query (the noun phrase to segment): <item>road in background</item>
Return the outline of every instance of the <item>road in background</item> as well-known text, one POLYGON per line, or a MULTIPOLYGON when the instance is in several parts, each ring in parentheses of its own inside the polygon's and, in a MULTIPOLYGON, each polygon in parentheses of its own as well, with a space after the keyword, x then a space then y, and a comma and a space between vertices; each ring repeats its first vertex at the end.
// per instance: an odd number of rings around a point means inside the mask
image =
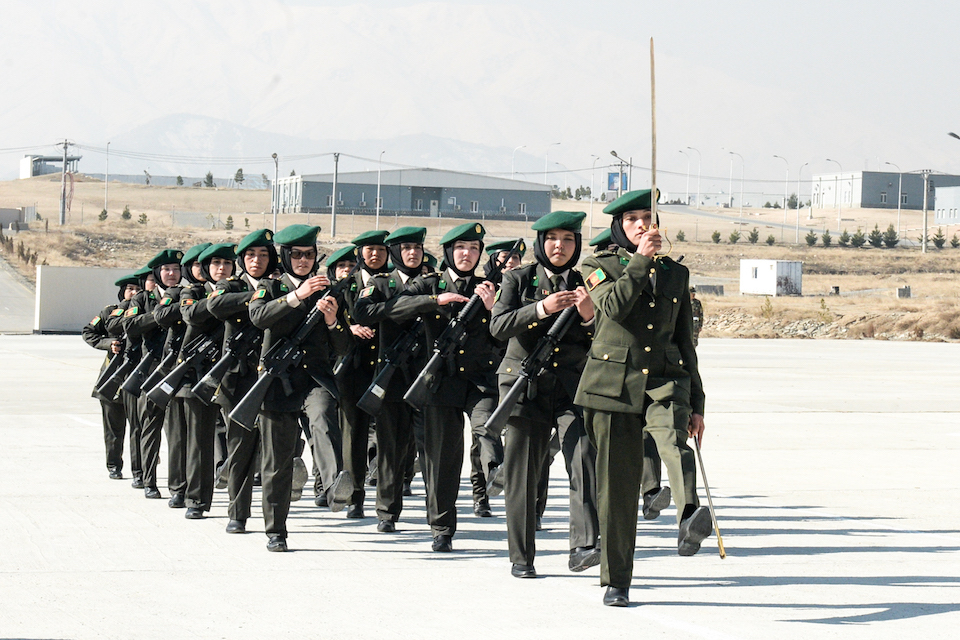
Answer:
POLYGON ((0 334, 31 333, 34 327, 35 313, 35 292, 23 283, 18 274, 14 272, 13 268, 0 257, 0 334))

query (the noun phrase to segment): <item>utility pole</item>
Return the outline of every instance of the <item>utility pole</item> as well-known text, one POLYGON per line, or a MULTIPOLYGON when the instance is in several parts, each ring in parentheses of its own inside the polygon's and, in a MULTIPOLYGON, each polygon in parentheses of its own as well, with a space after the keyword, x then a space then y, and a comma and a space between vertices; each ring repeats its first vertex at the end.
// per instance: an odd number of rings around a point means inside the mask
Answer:
POLYGON ((65 138, 63 142, 63 160, 61 184, 61 193, 59 213, 59 225, 61 226, 65 225, 66 211, 66 184, 67 162, 67 158, 69 143, 65 138))
POLYGON ((109 149, 110 143, 108 140, 106 147, 106 163, 104 183, 104 203, 103 210, 106 211, 108 206, 108 193, 109 171, 109 149))
POLYGON ((273 215, 273 232, 276 233, 277 229, 277 216, 280 204, 280 192, 278 182, 278 155, 274 152, 271 156, 275 163, 275 178, 273 182, 271 207, 273 215))
POLYGON ((927 253, 928 237, 928 199, 930 170, 923 170, 923 214, 922 237, 922 252, 923 254, 927 253))
POLYGON ((332 188, 333 192, 332 198, 331 219, 331 238, 336 237, 336 215, 337 193, 338 170, 339 152, 334 152, 335 168, 332 188))

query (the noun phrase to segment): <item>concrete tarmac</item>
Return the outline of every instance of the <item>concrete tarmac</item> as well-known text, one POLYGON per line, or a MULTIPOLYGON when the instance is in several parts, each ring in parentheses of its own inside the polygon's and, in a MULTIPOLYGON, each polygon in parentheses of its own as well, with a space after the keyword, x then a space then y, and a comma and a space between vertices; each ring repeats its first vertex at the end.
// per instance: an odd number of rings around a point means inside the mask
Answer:
MULTIPOLYGON (((466 472, 461 483, 460 526, 452 554, 432 554, 419 477, 394 535, 376 533, 376 519, 352 520, 315 507, 308 493, 291 508, 289 554, 267 553, 257 490, 247 535, 226 535, 226 492, 217 490, 210 518, 196 522, 131 488, 130 482, 107 479, 98 402, 88 396, 102 356, 74 336, 1 336, 0 355, 0 638, 434 638, 792 638, 954 638, 960 625, 960 509, 957 505, 960 396, 957 392, 960 345, 866 341, 794 341, 702 340, 699 350, 707 397, 704 459, 728 556, 721 560, 712 536, 694 558, 677 556, 675 510, 667 509, 657 521, 640 521, 630 609, 603 608, 598 567, 576 575, 567 571, 567 515, 563 464, 554 464, 544 532, 538 536, 537 580, 510 577, 502 496, 493 500, 494 519, 473 517, 466 472)), ((165 444, 159 483, 165 499, 165 444)), ((373 514, 372 491, 368 491, 367 514, 373 514)))

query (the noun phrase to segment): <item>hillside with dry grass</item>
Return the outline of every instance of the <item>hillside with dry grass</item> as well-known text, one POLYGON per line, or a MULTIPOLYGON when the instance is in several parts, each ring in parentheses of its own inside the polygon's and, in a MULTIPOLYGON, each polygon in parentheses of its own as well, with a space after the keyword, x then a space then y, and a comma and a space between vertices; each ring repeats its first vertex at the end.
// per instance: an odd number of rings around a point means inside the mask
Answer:
MULTIPOLYGON (((723 285, 725 296, 700 295, 705 308, 704 337, 771 338, 775 337, 913 340, 960 340, 960 250, 949 246, 923 254, 916 247, 894 249, 825 247, 790 243, 796 232, 767 225, 783 221, 784 213, 774 210, 745 211, 745 217, 723 209, 710 211, 713 217, 663 214, 663 231, 673 243, 669 254, 690 268, 692 283, 723 285), (739 261, 745 258, 801 261, 803 265, 803 296, 771 298, 739 295, 739 261), (755 226, 760 230, 761 241, 753 245, 746 240, 747 232, 755 226), (726 239, 732 229, 742 229, 744 239, 733 245, 726 239), (910 286, 911 298, 897 299, 897 288, 910 286), (715 229, 725 238, 719 245, 709 240, 715 229), (771 247, 762 242, 769 234, 778 238, 771 247), (681 231, 687 241, 676 240, 681 231), (830 295, 837 286, 841 295, 830 295)), ((96 220, 103 205, 103 182, 82 178, 76 182, 67 226, 56 226, 59 180, 49 177, 0 183, 0 207, 18 207, 35 204, 42 219, 4 242, 0 254, 32 282, 37 264, 136 268, 164 247, 186 247, 200 242, 235 241, 253 229, 272 225, 268 191, 109 184, 111 206, 106 221, 96 220), (123 207, 129 207, 131 220, 119 219, 123 207), (189 211, 197 222, 191 227, 183 221, 189 211), (235 228, 223 229, 228 216, 235 228), (147 223, 137 223, 143 213, 147 223)), ((331 215, 280 215, 279 227, 295 223, 320 224, 324 229, 320 237, 321 249, 327 254, 374 225, 374 216, 338 215, 336 236, 331 236, 331 215)), ((464 219, 381 217, 381 228, 392 229, 405 225, 422 225, 428 227, 427 250, 437 253, 439 237, 464 219)), ((844 210, 843 228, 886 228, 895 212, 871 210, 844 210)), ((484 221, 490 237, 533 236, 525 222, 484 221)), ((836 224, 836 210, 815 213, 803 212, 802 224, 836 224)), ((921 223, 919 211, 903 212, 904 236, 913 237, 921 223)), ((556 201, 553 209, 590 211, 588 202, 556 201)), ((609 223, 599 202, 593 206, 594 233, 609 223)), ((957 229, 944 229, 949 238, 957 229)))

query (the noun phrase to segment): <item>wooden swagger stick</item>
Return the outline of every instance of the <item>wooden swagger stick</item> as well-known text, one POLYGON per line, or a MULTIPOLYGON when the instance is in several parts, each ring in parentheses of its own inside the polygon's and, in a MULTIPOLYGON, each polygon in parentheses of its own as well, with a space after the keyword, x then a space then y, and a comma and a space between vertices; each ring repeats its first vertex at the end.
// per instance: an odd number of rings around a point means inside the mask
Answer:
POLYGON ((700 437, 695 435, 694 437, 696 454, 700 469, 704 487, 707 497, 714 529, 718 539, 718 546, 720 558, 724 559, 726 556, 722 537, 718 526, 711 494, 705 472, 703 464, 700 446, 700 437))
POLYGON ((657 216, 657 202, 658 198, 657 181, 657 142, 656 109, 655 70, 654 45, 654 41, 651 36, 650 43, 650 70, 651 92, 651 120, 652 124, 651 139, 651 150, 652 154, 651 167, 651 219, 655 225, 658 219, 657 216))

